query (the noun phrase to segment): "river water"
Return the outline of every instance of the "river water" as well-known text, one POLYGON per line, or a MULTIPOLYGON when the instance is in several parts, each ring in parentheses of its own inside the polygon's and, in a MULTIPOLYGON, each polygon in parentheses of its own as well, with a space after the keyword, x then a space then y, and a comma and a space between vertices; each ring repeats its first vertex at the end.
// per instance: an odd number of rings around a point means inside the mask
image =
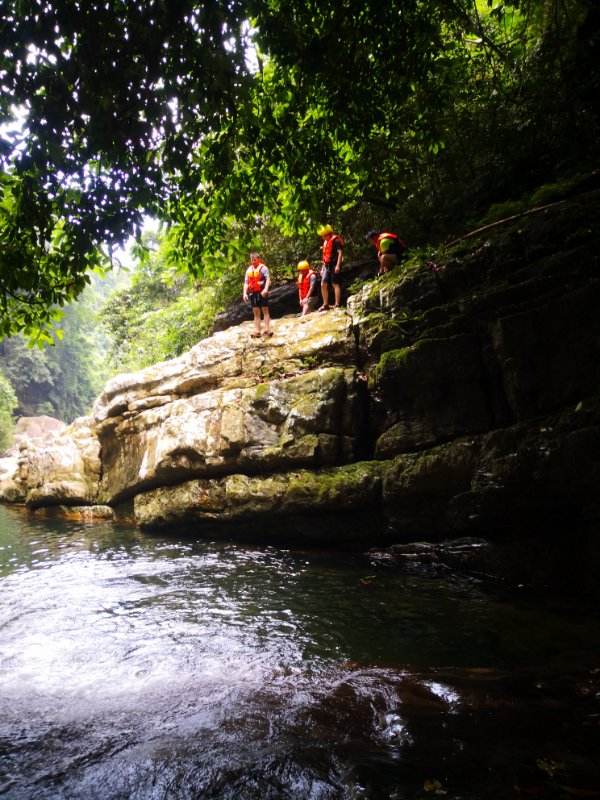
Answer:
POLYGON ((177 534, 153 536, 115 525, 36 521, 17 509, 0 507, 0 798, 14 800, 89 798, 101 800, 222 800, 458 798, 571 797, 570 790, 600 793, 597 759, 600 741, 598 613, 593 604, 520 588, 487 584, 467 575, 410 573, 371 563, 362 553, 285 550, 226 541, 199 541, 177 534))

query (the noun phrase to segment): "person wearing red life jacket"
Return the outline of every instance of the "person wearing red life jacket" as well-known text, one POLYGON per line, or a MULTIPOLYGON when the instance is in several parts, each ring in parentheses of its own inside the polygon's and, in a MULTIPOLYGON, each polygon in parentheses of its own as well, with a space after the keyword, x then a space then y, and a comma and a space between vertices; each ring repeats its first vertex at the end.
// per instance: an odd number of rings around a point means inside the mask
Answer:
POLYGON ((379 276, 387 273, 390 269, 398 264, 408 248, 401 238, 392 232, 379 232, 375 230, 371 230, 366 235, 365 239, 375 246, 378 252, 379 266, 379 276))
POLYGON ((268 304, 268 294, 270 286, 270 277, 268 268, 261 261, 257 252, 251 252, 250 257, 250 266, 246 269, 243 291, 244 302, 249 302, 253 313, 254 331, 251 335, 252 338, 268 337, 273 336, 270 327, 270 318, 268 304), (265 330, 261 334, 261 313, 265 323, 265 330))
POLYGON ((341 289, 340 278, 343 255, 343 242, 340 236, 334 233, 331 225, 327 224, 318 229, 318 234, 323 238, 322 253, 321 284, 321 289, 323 304, 318 311, 326 311, 330 310, 329 299, 329 287, 333 287, 335 302, 333 307, 338 309, 341 305, 341 289))
POLYGON ((315 310, 319 300, 318 282, 317 273, 312 269, 307 261, 303 260, 298 263, 298 275, 297 282, 299 294, 299 303, 302 310, 300 316, 302 317, 315 310))

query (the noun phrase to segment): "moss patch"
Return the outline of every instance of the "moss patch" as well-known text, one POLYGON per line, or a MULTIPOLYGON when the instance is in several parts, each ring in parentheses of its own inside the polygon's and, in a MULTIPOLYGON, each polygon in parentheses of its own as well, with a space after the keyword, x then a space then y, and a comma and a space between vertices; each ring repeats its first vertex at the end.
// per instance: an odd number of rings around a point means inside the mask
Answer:
POLYGON ((369 384, 378 384, 385 380, 387 375, 397 369, 407 361, 416 351, 422 343, 421 342, 402 348, 389 350, 382 354, 379 363, 372 369, 369 384))
POLYGON ((264 394, 268 391, 269 387, 269 383, 262 383, 256 387, 256 400, 260 400, 264 394))

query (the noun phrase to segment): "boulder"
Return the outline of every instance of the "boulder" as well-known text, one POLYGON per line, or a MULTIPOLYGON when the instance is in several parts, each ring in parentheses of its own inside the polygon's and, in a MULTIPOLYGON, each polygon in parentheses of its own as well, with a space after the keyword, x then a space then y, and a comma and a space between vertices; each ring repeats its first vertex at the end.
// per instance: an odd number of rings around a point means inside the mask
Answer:
POLYGON ((96 522, 100 521, 113 522, 117 520, 117 516, 114 510, 109 506, 95 505, 56 505, 46 507, 42 506, 31 509, 31 513, 34 517, 55 519, 56 518, 70 521, 91 522, 96 522))
POLYGON ((184 399, 174 399, 168 404, 107 420, 98 428, 103 455, 103 475, 100 487, 100 499, 110 504, 118 503, 149 487, 183 481, 193 477, 217 475, 241 471, 254 473, 307 465, 320 466, 353 459, 356 439, 360 432, 354 423, 358 398, 355 370, 329 367, 243 388, 219 389, 184 399))
POLYGON ((26 491, 26 487, 21 481, 19 475, 19 469, 20 461, 18 452, 13 455, 7 455, 0 459, 0 501, 10 503, 16 503, 25 501, 26 491))
POLYGON ((31 417, 20 417, 17 421, 15 426, 14 435, 15 440, 19 442, 23 440, 34 441, 32 440, 46 439, 55 434, 64 430, 68 426, 63 422, 55 418, 45 415, 31 417))
POLYGON ((353 460, 360 436, 363 417, 358 408, 361 389, 354 366, 355 344, 350 318, 342 312, 277 321, 272 339, 252 340, 250 323, 214 335, 178 359, 128 375, 122 375, 110 382, 92 410, 102 451, 103 467, 99 501, 114 505, 152 487, 186 481, 192 478, 239 472, 257 473, 308 465, 319 466, 353 460))
POLYGON ((36 445, 53 440, 58 434, 66 429, 66 424, 59 420, 48 416, 22 417, 17 420, 13 434, 13 443, 0 458, 0 501, 11 503, 19 503, 24 502, 27 494, 27 486, 26 453, 29 445, 36 445))
POLYGON ((51 440, 38 443, 33 442, 23 451, 21 469, 24 483, 27 487, 26 504, 31 508, 47 505, 66 505, 95 504, 97 500, 99 481, 102 469, 100 454, 100 447, 93 418, 84 417, 76 420, 51 440))
POLYGON ((93 408, 93 416, 99 424, 112 417, 131 416, 149 409, 165 405, 176 399, 185 398, 218 389, 228 389, 256 385, 267 380, 279 378, 317 367, 330 366, 347 366, 355 364, 356 350, 351 318, 342 312, 335 312, 325 315, 313 314, 301 319, 296 316, 277 321, 273 326, 274 337, 255 340, 250 338, 253 328, 250 322, 215 334, 204 340, 180 357, 147 368, 135 373, 119 375, 108 382, 93 408))
POLYGON ((381 493, 380 464, 365 462, 326 469, 312 470, 301 469, 262 476, 234 474, 219 478, 189 481, 172 487, 165 487, 137 495, 134 502, 136 522, 143 528, 161 528, 174 526, 192 528, 198 536, 211 536, 217 524, 246 523, 242 529, 263 537, 268 535, 283 544, 298 539, 340 544, 371 541, 373 534, 373 525, 356 525, 361 519, 375 521, 377 517, 381 493))

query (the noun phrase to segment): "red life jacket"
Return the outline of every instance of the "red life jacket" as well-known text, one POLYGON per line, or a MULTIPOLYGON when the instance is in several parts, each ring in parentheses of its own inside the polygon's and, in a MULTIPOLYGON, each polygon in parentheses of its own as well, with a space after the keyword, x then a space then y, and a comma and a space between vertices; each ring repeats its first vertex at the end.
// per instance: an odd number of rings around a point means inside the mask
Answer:
POLYGON ((299 292, 299 296, 300 300, 304 299, 308 294, 310 286, 311 277, 316 274, 312 269, 304 273, 299 275, 297 281, 299 292))
POLYGON ((376 246, 379 252, 382 252, 381 249, 380 243, 382 239, 391 239, 395 241, 387 252, 400 255, 407 249, 406 245, 396 234, 389 232, 379 233, 376 242, 376 246))
POLYGON ((247 288, 248 293, 259 293, 263 290, 266 280, 262 274, 262 268, 266 266, 260 262, 256 267, 251 265, 248 269, 246 274, 247 288))
POLYGON ((322 248, 322 260, 324 264, 330 264, 333 262, 332 255, 332 251, 334 240, 338 240, 340 244, 343 248, 343 242, 340 236, 334 233, 329 239, 324 240, 322 248))

